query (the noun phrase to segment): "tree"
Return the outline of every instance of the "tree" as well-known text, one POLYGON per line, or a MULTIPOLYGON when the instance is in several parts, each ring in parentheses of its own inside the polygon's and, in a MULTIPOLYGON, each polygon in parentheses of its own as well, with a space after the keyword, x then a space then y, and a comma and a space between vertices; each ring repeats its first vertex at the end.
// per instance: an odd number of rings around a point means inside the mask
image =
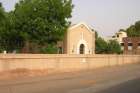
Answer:
POLYGON ((95 44, 95 53, 98 54, 118 54, 122 53, 120 44, 115 40, 104 41, 106 40, 102 39, 104 38, 98 37, 98 33, 96 31, 95 36, 96 37, 95 44))
POLYGON ((128 37, 133 37, 137 36, 136 30, 134 25, 131 26, 126 30, 128 37))
POLYGON ((13 23, 14 23, 13 21, 13 17, 12 12, 8 12, 10 13, 4 11, 4 7, 3 9, 2 4, 0 4, 1 8, 0 6, 0 52, 4 51, 5 50, 9 52, 13 52, 11 51, 19 49, 19 47, 21 43, 21 39, 14 28, 13 23))
POLYGON ((5 17, 5 12, 3 8, 1 2, 0 5, 0 22, 1 20, 0 24, 5 17))
POLYGON ((99 32, 95 31, 95 39, 99 38, 98 37, 98 33, 99 32))
POLYGON ((137 21, 135 24, 136 31, 138 35, 136 35, 140 37, 140 21, 137 21))
POLYGON ((132 25, 128 28, 126 30, 128 37, 140 37, 140 21, 138 21, 134 24, 136 25, 132 25))
POLYGON ((24 46, 26 47, 30 47, 32 43, 36 43, 36 46, 38 46, 42 45, 43 46, 47 44, 45 43, 50 44, 57 43, 57 41, 61 41, 63 38, 66 31, 70 24, 71 23, 67 20, 71 17, 72 7, 73 7, 72 2, 71 0, 21 0, 20 2, 16 4, 14 12, 13 12, 15 20, 15 29, 19 35, 24 41, 24 46))
POLYGON ((115 40, 110 40, 108 43, 108 47, 107 51, 108 49, 107 53, 112 54, 118 54, 122 53, 120 44, 115 40))
POLYGON ((7 30, 7 25, 6 12, 5 13, 3 6, 2 8, 2 3, 0 3, 0 51, 1 53, 4 49, 4 37, 5 33, 7 30))
POLYGON ((107 51, 108 45, 106 41, 105 43, 105 40, 100 37, 96 39, 95 43, 96 47, 95 50, 96 54, 103 54, 107 53, 107 51))

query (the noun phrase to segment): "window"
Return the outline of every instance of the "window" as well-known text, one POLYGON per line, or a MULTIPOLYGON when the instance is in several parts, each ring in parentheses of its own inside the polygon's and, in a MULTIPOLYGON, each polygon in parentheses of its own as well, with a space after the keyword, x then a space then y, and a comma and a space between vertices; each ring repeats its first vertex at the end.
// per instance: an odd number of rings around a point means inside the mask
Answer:
POLYGON ((121 46, 124 46, 124 43, 121 43, 121 46))
POLYGON ((128 50, 132 50, 133 48, 133 43, 128 43, 128 50))
POLYGON ((133 46, 133 43, 128 43, 128 46, 133 46))
POLYGON ((140 43, 138 43, 138 47, 140 50, 140 43))

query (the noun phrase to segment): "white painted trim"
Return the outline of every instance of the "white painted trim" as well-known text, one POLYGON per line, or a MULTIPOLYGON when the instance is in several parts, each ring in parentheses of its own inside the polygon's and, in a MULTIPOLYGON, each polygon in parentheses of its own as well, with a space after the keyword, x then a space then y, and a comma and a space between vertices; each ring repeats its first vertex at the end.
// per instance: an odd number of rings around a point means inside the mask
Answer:
POLYGON ((77 54, 80 54, 80 50, 79 52, 80 48, 79 50, 81 44, 84 44, 85 48, 85 54, 89 54, 88 43, 84 40, 82 39, 81 41, 80 39, 77 45, 77 54))
POLYGON ((79 25, 84 25, 88 30, 89 31, 92 33, 93 33, 95 32, 91 30, 91 26, 90 28, 86 23, 82 22, 79 23, 75 25, 70 27, 69 30, 71 30, 75 28, 81 26, 79 25))

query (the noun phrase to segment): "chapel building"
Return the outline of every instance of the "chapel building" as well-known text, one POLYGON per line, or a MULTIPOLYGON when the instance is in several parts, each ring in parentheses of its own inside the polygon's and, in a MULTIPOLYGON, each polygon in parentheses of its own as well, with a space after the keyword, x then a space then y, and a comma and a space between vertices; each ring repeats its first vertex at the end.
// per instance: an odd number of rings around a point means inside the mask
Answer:
POLYGON ((86 24, 84 23, 80 23, 75 25, 74 25, 70 27, 69 28, 66 33, 64 39, 62 46, 59 46, 60 50, 62 50, 61 54, 62 53, 67 54, 95 54, 95 31, 86 24))

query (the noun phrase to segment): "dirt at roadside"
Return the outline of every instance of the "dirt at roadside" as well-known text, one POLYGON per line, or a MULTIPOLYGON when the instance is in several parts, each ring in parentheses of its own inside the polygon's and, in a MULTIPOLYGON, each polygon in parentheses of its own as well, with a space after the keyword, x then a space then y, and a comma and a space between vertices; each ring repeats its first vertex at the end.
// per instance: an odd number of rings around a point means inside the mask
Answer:
POLYGON ((22 69, 14 69, 16 70, 4 71, 0 72, 0 80, 4 80, 15 79, 20 77, 21 78, 31 77, 40 76, 44 76, 48 74, 48 70, 36 70, 22 69))
MULTIPOLYGON (((59 73, 57 71, 53 71, 53 69, 49 69, 49 70, 47 69, 41 69, 43 70, 39 69, 34 70, 28 69, 24 69, 24 68, 22 69, 17 69, 13 70, 5 71, 0 72, 0 81, 3 80, 12 80, 22 78, 20 79, 24 78, 33 77, 48 76, 52 74, 49 72, 51 71, 53 72, 52 76, 54 74, 60 74, 61 73, 61 76, 66 75, 68 74, 68 77, 70 73, 70 77, 71 75, 71 73, 75 75, 75 74, 78 75, 82 73, 77 72, 73 72, 69 73, 65 72, 67 73, 63 72, 59 72, 59 73)), ((106 70, 110 72, 112 71, 114 72, 115 70, 115 73, 119 73, 118 71, 122 70, 120 71, 125 72, 129 72, 129 69, 132 70, 134 69, 135 71, 136 69, 139 70, 140 63, 135 63, 137 64, 128 64, 121 66, 116 65, 118 66, 116 66, 106 67, 94 69, 92 71, 92 69, 89 71, 90 70, 86 71, 88 70, 83 71, 79 71, 83 73, 84 71, 84 73, 88 72, 86 73, 90 72, 96 74, 101 74, 106 71, 106 70)), ((92 83, 94 83, 94 81, 89 81, 92 83)))

